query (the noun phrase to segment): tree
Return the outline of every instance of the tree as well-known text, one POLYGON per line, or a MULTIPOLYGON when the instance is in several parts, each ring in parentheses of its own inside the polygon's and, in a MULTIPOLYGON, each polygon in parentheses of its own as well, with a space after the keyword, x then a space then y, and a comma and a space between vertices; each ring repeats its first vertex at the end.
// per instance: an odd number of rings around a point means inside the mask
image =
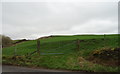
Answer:
POLYGON ((4 35, 0 35, 0 45, 2 45, 2 47, 6 47, 11 45, 12 43, 12 39, 9 37, 4 35))

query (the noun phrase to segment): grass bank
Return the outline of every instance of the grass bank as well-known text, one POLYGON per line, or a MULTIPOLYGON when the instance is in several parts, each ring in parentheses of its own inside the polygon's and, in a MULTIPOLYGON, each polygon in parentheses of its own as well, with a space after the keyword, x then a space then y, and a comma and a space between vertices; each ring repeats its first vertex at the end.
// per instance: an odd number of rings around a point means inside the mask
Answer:
MULTIPOLYGON (((5 48, 2 49, 3 55, 3 64, 7 64, 23 66, 36 67, 41 67, 53 69, 64 69, 78 71, 98 72, 117 72, 119 71, 118 66, 108 66, 104 64, 101 64, 97 62, 95 62, 88 60, 93 55, 92 53, 102 48, 119 48, 118 45, 118 35, 106 35, 104 40, 104 36, 102 35, 77 35, 73 36, 55 36, 43 39, 40 40, 40 49, 41 55, 39 55, 36 53, 31 56, 27 57, 25 55, 30 53, 36 50, 37 50, 36 43, 38 42, 35 40, 33 40, 20 43, 15 46, 13 46, 5 48), (76 41, 77 40, 79 39, 80 41, 80 45, 79 43, 80 48, 78 50, 77 46, 76 41), (19 56, 15 57, 14 56, 14 50, 16 47, 16 54, 19 56), (61 54, 48 54, 50 53, 63 53, 61 54), (43 53, 45 54, 42 54, 43 53)), ((113 58, 112 60, 114 60, 113 58)), ((116 61, 118 61, 117 59, 116 61)))

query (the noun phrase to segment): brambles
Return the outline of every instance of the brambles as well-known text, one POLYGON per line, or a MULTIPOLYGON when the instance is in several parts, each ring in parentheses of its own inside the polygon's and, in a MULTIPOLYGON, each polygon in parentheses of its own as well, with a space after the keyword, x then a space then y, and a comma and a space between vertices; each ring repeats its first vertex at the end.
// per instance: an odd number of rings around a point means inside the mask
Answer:
POLYGON ((118 57, 120 53, 120 48, 102 48, 98 50, 95 50, 93 53, 93 55, 94 57, 106 60, 111 59, 118 60, 118 57))
POLYGON ((98 64, 106 66, 115 67, 120 66, 120 63, 119 65, 120 61, 119 58, 120 60, 119 56, 120 52, 120 48, 118 47, 114 48, 116 47, 112 48, 108 47, 104 47, 104 48, 99 49, 92 52, 91 55, 92 56, 89 56, 88 60, 96 64, 98 64))

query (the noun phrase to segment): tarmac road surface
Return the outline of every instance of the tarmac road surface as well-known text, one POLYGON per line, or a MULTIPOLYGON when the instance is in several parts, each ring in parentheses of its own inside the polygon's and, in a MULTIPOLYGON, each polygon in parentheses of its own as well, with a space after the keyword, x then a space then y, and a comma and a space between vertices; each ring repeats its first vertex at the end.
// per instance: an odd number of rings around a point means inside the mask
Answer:
POLYGON ((16 66, 6 65, 2 65, 2 72, 69 72, 71 71, 67 71, 63 70, 65 71, 61 70, 55 70, 45 69, 39 68, 41 69, 36 68, 38 69, 34 68, 32 68, 22 67, 16 66))

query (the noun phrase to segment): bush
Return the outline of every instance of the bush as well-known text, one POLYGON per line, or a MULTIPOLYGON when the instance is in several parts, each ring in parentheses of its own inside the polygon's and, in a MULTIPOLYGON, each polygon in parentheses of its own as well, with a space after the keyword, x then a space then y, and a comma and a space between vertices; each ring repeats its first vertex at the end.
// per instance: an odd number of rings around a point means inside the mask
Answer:
POLYGON ((12 43, 12 39, 9 37, 4 35, 0 35, 0 45, 2 45, 2 47, 6 47, 11 45, 12 43))
POLYGON ((114 48, 104 48, 97 50, 94 51, 93 54, 94 57, 102 59, 107 59, 105 60, 111 59, 118 60, 118 57, 120 53, 120 48, 116 48, 118 47, 114 48))
POLYGON ((0 35, 0 47, 2 44, 2 35, 0 35))

